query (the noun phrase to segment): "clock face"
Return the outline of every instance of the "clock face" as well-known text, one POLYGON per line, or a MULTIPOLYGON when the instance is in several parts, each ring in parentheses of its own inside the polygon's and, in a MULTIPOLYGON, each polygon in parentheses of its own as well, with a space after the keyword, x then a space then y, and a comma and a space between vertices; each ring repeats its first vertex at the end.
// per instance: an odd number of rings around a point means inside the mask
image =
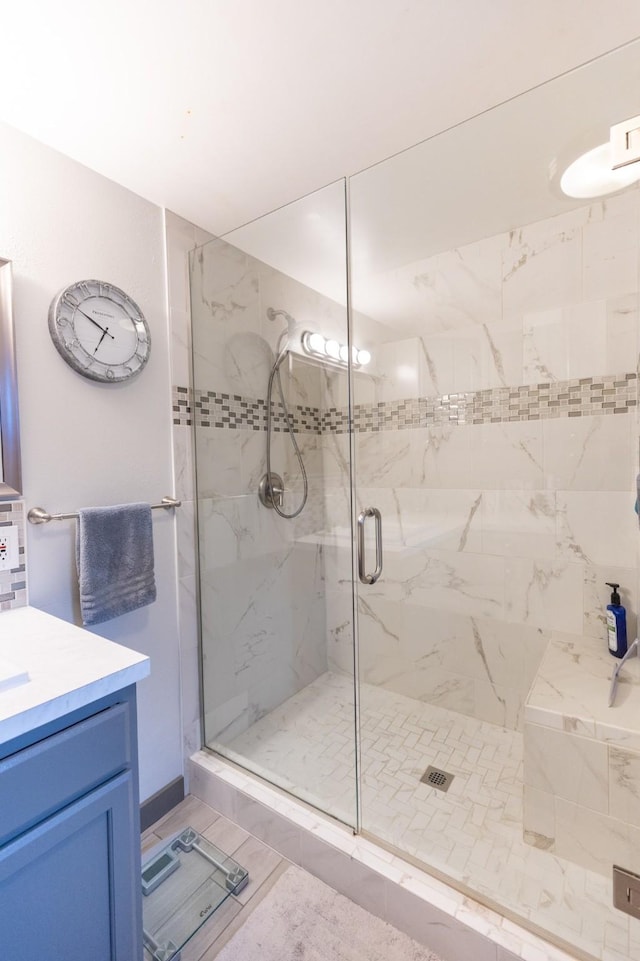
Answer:
POLYGON ((103 382, 121 382, 137 374, 147 362, 151 346, 148 325, 138 306, 126 293, 111 284, 95 280, 84 280, 68 286, 53 300, 49 313, 49 328, 52 339, 58 351, 71 367, 88 378, 103 382))

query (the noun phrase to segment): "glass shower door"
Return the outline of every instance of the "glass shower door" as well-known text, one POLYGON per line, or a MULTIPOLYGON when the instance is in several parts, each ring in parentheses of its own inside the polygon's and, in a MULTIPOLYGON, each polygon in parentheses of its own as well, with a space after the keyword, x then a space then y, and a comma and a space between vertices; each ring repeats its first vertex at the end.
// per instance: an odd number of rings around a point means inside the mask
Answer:
POLYGON ((363 829, 448 879, 458 888, 591 957, 606 958, 614 941, 633 957, 637 922, 612 906, 611 879, 614 862, 639 873, 638 771, 640 754, 608 704, 612 659, 608 653, 604 618, 611 582, 619 582, 629 611, 637 610, 637 391, 640 225, 640 182, 604 195, 598 183, 590 195, 569 196, 559 186, 563 170, 586 151, 608 143, 610 126, 637 115, 640 62, 638 40, 359 174, 350 180, 352 338, 368 363, 354 363, 352 382, 357 515, 363 512, 364 548, 357 586, 363 829), (370 576, 378 565, 373 507, 381 513, 383 569, 380 578, 370 576), (635 801, 618 803, 618 791, 635 801))
POLYGON ((345 185, 342 180, 195 250, 191 263, 193 365, 204 733, 206 745, 296 796, 352 826, 356 821, 355 723, 348 375, 347 351, 345 185))

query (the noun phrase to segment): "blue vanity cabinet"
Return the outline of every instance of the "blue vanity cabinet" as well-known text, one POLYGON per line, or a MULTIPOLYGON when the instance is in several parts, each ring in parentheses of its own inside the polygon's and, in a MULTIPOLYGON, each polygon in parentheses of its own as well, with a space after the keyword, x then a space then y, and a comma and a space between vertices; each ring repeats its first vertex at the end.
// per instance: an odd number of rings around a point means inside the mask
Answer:
POLYGON ((107 697, 15 741, 0 746, 0 956, 15 961, 89 961, 142 961, 142 936, 139 819, 135 709, 135 688, 130 688, 107 697))

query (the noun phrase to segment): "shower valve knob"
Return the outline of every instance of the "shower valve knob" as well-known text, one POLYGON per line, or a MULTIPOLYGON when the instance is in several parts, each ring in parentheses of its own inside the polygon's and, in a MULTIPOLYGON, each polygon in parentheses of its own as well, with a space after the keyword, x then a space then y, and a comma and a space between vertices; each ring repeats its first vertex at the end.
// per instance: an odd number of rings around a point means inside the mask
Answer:
POLYGON ((276 505, 281 508, 283 506, 284 484, 282 478, 274 472, 269 475, 265 473, 260 481, 258 492, 260 501, 266 508, 272 508, 276 505))

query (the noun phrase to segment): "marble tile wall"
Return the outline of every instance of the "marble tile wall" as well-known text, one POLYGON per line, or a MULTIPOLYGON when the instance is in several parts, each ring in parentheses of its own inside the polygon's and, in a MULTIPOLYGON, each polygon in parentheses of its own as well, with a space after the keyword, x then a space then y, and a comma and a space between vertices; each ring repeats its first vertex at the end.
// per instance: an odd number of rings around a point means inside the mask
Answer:
MULTIPOLYGON (((399 302, 414 298, 416 322, 399 330, 355 313, 353 339, 372 352, 371 366, 353 375, 355 447, 359 507, 377 505, 383 512, 385 573, 377 585, 359 589, 360 653, 364 680, 508 727, 521 727, 524 700, 552 630, 601 637, 608 580, 620 581, 633 632, 638 570, 633 522, 634 480, 637 467, 638 239, 639 191, 634 191, 393 271, 399 302)), ((297 522, 283 526, 257 503, 254 492, 264 467, 264 395, 270 367, 284 335, 293 340, 309 326, 345 342, 344 308, 218 240, 193 262, 194 290, 204 322, 194 353, 195 396, 188 393, 189 371, 174 371, 176 435, 195 416, 203 456, 198 479, 202 507, 204 589, 211 599, 210 628, 226 651, 240 621, 220 623, 215 595, 226 571, 228 591, 250 589, 273 601, 273 609, 256 604, 256 623, 268 624, 262 642, 251 627, 257 666, 267 647, 271 693, 259 704, 253 668, 237 647, 231 686, 211 680, 229 694, 211 725, 232 735, 322 668, 350 671, 353 665, 350 584, 348 383, 345 371, 314 368, 294 356, 283 368, 283 378, 312 481, 310 503, 297 522), (325 656, 314 647, 270 578, 278 566, 294 570, 314 601, 304 606, 315 631, 326 640, 325 656), (296 320, 267 319, 268 306, 284 309, 296 320), (302 641, 293 654, 283 639, 288 630, 302 641)), ((273 460, 283 466, 291 500, 301 491, 297 465, 277 410, 273 460)), ((174 325, 188 310, 188 303, 171 312, 174 325)))
MULTIPOLYGON (((195 515, 195 502, 196 498, 194 468, 193 436, 191 430, 177 424, 174 414, 173 441, 175 495, 183 504, 175 513, 177 526, 178 560, 179 643, 180 647, 183 752, 186 759, 201 747, 199 640, 197 600, 197 579, 195 515)), ((169 211, 165 211, 165 225, 168 293, 171 345, 170 355, 172 383, 183 387, 184 393, 188 393, 191 383, 191 330, 188 257, 191 250, 211 239, 210 235, 169 211)), ((188 791, 188 771, 185 769, 185 783, 188 791)))
MULTIPOLYGON (((509 727, 522 727, 523 702, 552 630, 604 638, 603 612, 608 600, 607 580, 619 580, 634 632, 637 591, 637 534, 634 511, 638 434, 637 411, 639 192, 634 188, 619 196, 377 276, 377 285, 393 287, 399 304, 410 305, 400 341, 390 323, 386 339, 356 322, 353 337, 373 355, 369 369, 354 375, 355 443, 358 507, 376 505, 383 513, 385 572, 376 586, 359 588, 360 655, 364 681, 509 727)), ((330 665, 335 670, 349 657, 340 640, 341 608, 329 619, 330 665)), ((338 437, 322 434, 327 459, 333 459, 338 437)), ((343 430, 340 407, 331 426, 343 430)))
MULTIPOLYGON (((193 254, 191 273, 191 301, 194 366, 192 391, 175 389, 175 430, 191 419, 195 424, 200 543, 200 596, 203 636, 203 673, 206 740, 226 743, 327 670, 325 570, 322 538, 317 535, 324 527, 324 469, 320 440, 320 411, 330 400, 321 368, 294 354, 282 362, 282 383, 308 479, 308 500, 302 513, 295 520, 285 520, 258 502, 258 485, 266 469, 266 390, 274 359, 285 343, 295 342, 311 318, 322 317, 323 331, 346 342, 346 310, 223 241, 213 241, 193 254), (267 308, 283 312, 270 321, 267 308)), ((296 510, 303 496, 303 479, 274 382, 271 446, 272 468, 284 477, 286 512, 296 510)))
MULTIPOLYGON (((266 326, 261 333, 245 323, 245 307, 256 318, 259 311, 249 292, 259 290, 268 307, 283 295, 277 278, 266 271, 261 284, 256 275, 246 277, 237 258, 213 257, 207 284, 201 288, 203 309, 216 316, 218 339, 213 321, 201 329, 196 354, 197 377, 210 378, 194 400, 189 253, 214 238, 173 214, 166 211, 167 263, 172 343, 171 358, 174 389, 174 464, 176 493, 183 505, 176 515, 178 527, 180 625, 184 752, 186 758, 201 746, 198 598, 200 588, 205 641, 203 656, 209 714, 206 720, 208 737, 232 735, 326 669, 321 545, 301 542, 305 534, 323 526, 322 465, 314 429, 298 437, 309 478, 310 499, 299 521, 277 523, 273 514, 257 506, 257 486, 265 467, 265 430, 254 431, 250 414, 232 400, 238 391, 263 399, 269 369, 282 327, 266 326), (217 427, 206 405, 222 399, 224 428, 217 427), (200 498, 202 556, 196 557, 196 496, 200 498), (198 472, 196 493, 194 435, 190 429, 194 415, 198 416, 198 472), (298 606, 289 602, 298 596, 298 606)), ((282 374, 286 389, 291 390, 305 421, 309 413, 318 409, 320 387, 317 369, 295 367, 282 374)), ((274 430, 273 461, 284 473, 291 499, 301 494, 301 480, 287 437, 274 430)), ((289 306, 301 307, 294 285, 288 285, 289 306)), ((260 408, 260 427, 264 427, 264 407, 260 408)))

